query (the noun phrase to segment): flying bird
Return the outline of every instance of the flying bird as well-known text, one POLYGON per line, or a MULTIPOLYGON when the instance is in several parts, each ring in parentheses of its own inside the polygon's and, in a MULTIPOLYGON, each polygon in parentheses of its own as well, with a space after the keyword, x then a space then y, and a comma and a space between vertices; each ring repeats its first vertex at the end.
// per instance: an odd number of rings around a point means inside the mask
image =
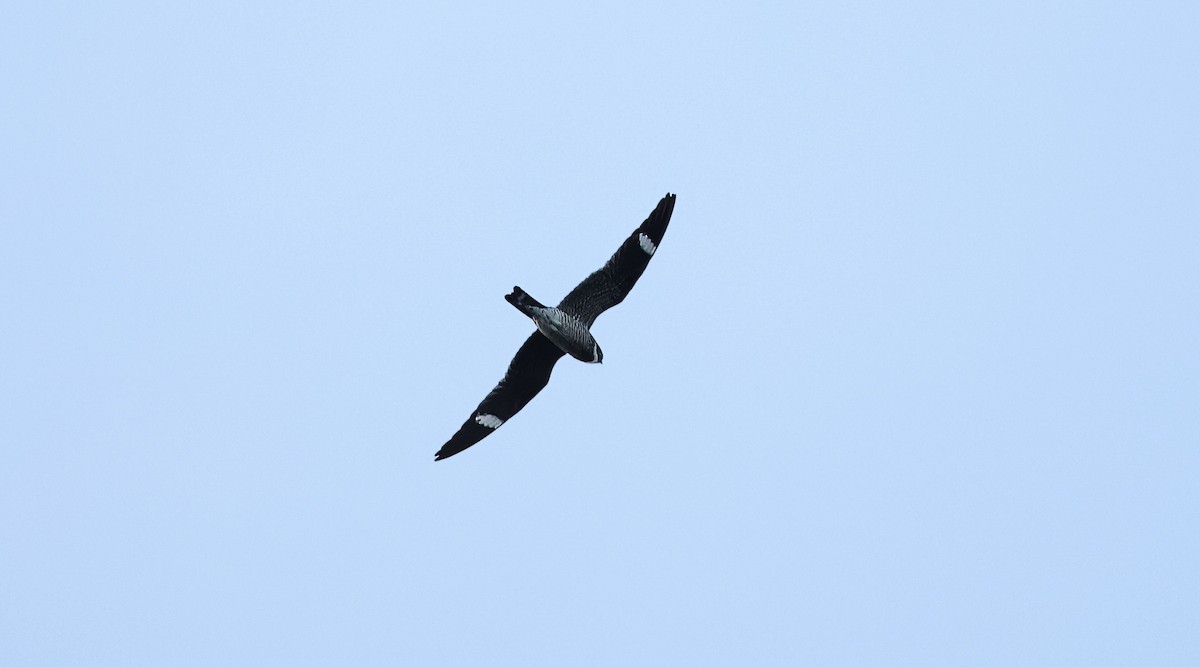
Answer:
POLYGON ((435 455, 435 461, 450 457, 479 442, 516 414, 547 385, 554 366, 565 353, 585 363, 603 363, 603 352, 589 330, 600 314, 623 301, 645 270, 660 244, 673 212, 676 195, 668 193, 649 216, 621 245, 608 261, 581 282, 555 307, 546 307, 517 286, 505 299, 534 322, 537 329, 518 350, 501 381, 483 400, 458 431, 435 455))

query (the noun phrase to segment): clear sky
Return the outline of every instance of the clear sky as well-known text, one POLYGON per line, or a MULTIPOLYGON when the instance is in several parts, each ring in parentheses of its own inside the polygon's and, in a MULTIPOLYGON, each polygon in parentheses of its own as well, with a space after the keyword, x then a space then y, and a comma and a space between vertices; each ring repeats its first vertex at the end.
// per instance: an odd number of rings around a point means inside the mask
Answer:
POLYGON ((1193 2, 1005 2, 579 3, 27 2, 5 9, 0 36, 0 665, 1199 665, 1200 654, 1200 6, 1193 2), (516 284, 552 304, 607 258, 667 191, 679 193, 671 228, 631 297, 596 322, 602 367, 563 359, 544 393, 482 444, 436 465, 432 456, 495 384, 532 325, 501 298, 516 284))

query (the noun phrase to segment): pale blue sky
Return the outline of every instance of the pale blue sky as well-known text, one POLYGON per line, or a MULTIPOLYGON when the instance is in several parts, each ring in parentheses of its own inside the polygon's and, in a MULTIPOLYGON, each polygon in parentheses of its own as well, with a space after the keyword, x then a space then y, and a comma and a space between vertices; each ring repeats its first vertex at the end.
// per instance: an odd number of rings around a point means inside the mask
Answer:
POLYGON ((36 2, 8 8, 0 29, 0 665, 697 665, 1200 665, 1200 92, 1200 12, 1194 2, 859 2, 724 4, 504 3, 231 3, 36 2), (561 361, 547 390, 485 442, 443 463, 432 456, 496 382, 532 325, 501 298, 516 284, 551 303, 600 265, 668 190, 679 194, 672 225, 636 291, 595 325, 605 365, 561 361))

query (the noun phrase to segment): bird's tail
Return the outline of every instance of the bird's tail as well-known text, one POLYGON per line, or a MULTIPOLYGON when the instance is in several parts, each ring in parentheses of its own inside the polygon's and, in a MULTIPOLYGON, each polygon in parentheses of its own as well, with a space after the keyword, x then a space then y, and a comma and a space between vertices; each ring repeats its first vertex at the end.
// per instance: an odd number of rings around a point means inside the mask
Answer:
POLYGON ((532 297, 518 286, 514 286, 512 293, 505 296, 505 299, 524 314, 529 315, 530 308, 545 308, 545 306, 532 297))

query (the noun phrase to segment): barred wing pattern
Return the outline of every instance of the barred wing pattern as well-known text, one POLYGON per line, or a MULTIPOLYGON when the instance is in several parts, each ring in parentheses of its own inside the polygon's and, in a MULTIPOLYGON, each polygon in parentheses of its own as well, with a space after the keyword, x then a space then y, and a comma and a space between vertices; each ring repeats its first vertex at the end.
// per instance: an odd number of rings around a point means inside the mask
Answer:
POLYGON ((646 220, 627 238, 602 268, 592 273, 571 291, 557 307, 561 310, 577 317, 589 328, 600 314, 623 301, 643 273, 662 239, 670 220, 675 202, 675 195, 669 194, 664 197, 646 220))
POLYGON ((458 453, 479 442, 518 412, 547 385, 554 366, 565 353, 541 333, 536 330, 524 343, 513 358, 503 379, 483 400, 471 417, 467 419, 459 430, 435 455, 435 460, 440 460, 458 453))

